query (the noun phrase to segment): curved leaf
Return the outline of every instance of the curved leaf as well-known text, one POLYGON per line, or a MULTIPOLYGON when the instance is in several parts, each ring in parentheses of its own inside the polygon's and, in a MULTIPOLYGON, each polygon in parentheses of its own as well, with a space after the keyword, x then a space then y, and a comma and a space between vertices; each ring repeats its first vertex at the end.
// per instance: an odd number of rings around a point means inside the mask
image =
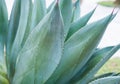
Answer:
POLYGON ((19 54, 19 57, 16 66, 16 72, 13 80, 13 84, 44 84, 48 79, 54 71, 59 63, 60 59, 61 59, 63 47, 64 37, 63 25, 62 20, 59 9, 58 4, 59 3, 57 3, 51 12, 47 14, 37 26, 33 30, 26 41, 24 46, 19 54))
POLYGON ((83 67, 80 71, 79 69, 79 72, 72 78, 70 82, 75 82, 81 79, 87 74, 88 74, 90 70, 92 70, 97 63, 103 58, 105 57, 107 53, 111 51, 113 48, 114 47, 105 47, 107 48, 100 49, 95 52, 88 61, 83 67))
POLYGON ((101 38, 102 37, 105 30, 112 16, 112 14, 103 19, 88 25, 83 28, 77 32, 69 39, 67 41, 65 44, 63 55, 61 60, 60 63, 55 71, 51 77, 47 82, 49 84, 55 84, 55 83, 59 84, 63 84, 67 82, 69 82, 67 81, 76 74, 84 65, 88 60, 90 58, 91 54, 94 50, 98 44, 101 38))
POLYGON ((76 21, 71 24, 68 34, 66 40, 70 38, 73 34, 86 25, 93 14, 95 12, 96 8, 94 9, 87 14, 82 17, 76 21))
POLYGON ((73 8, 72 21, 73 22, 79 19, 80 15, 80 0, 78 0, 74 3, 73 8))
POLYGON ((98 79, 89 83, 90 84, 119 84, 120 82, 120 76, 113 76, 111 77, 107 77, 98 79))
POLYGON ((8 17, 6 5, 4 0, 0 0, 0 63, 4 65, 5 65, 5 61, 4 52, 4 46, 6 43, 7 30, 8 24, 8 17))
MULTIPOLYGON (((9 75, 10 73, 9 78, 11 78, 11 81, 15 71, 15 68, 16 60, 19 52, 23 46, 22 44, 25 33, 26 27, 27 29, 27 24, 29 17, 29 13, 31 10, 30 11, 31 0, 20 0, 17 2, 16 0, 16 3, 22 3, 20 4, 21 6, 20 5, 21 9, 20 7, 20 13, 19 22, 17 28, 18 26, 16 33, 14 41, 12 47, 9 57, 9 62, 10 60, 9 66, 8 70, 9 68, 9 75)), ((18 4, 14 4, 16 5, 18 4)))
POLYGON ((65 38, 67 34, 70 26, 71 25, 72 13, 72 0, 59 0, 60 2, 60 7, 61 13, 63 18, 64 26, 65 38))
POLYGON ((22 0, 14 0, 13 8, 12 9, 10 18, 9 23, 9 24, 8 28, 9 26, 8 30, 7 41, 7 55, 9 55, 11 49, 16 35, 19 23, 20 15, 21 5, 20 1, 22 0), (9 52, 9 53, 8 54, 8 52, 9 52))
POLYGON ((10 76, 10 72, 11 74, 10 69, 10 64, 9 66, 10 62, 10 54, 13 43, 16 35, 19 23, 20 13, 20 11, 21 7, 20 9, 21 5, 20 0, 15 0, 14 3, 11 13, 10 19, 9 22, 8 29, 7 42, 7 47, 6 45, 7 49, 6 47, 7 56, 6 57, 7 61, 6 62, 8 71, 8 75, 10 76))
POLYGON ((79 80, 78 84, 80 83, 81 84, 85 84, 89 82, 94 75, 95 73, 96 75, 96 73, 106 62, 106 60, 107 62, 109 58, 119 49, 120 49, 120 44, 116 46, 115 46, 112 50, 107 53, 105 57, 104 57, 95 65, 93 69, 89 71, 90 72, 86 74, 83 78, 79 80))
POLYGON ((89 81, 94 81, 94 80, 106 77, 114 76, 118 76, 119 74, 120 73, 111 72, 110 73, 106 73, 95 77, 91 80, 89 81))
POLYGON ((32 19, 31 26, 30 30, 32 31, 33 28, 37 25, 38 25, 38 23, 42 20, 45 15, 47 11, 46 7, 46 3, 44 2, 47 0, 34 0, 33 8, 32 13, 32 19))
POLYGON ((28 37, 31 31, 30 29, 31 27, 32 22, 33 24, 32 17, 32 13, 33 7, 32 0, 30 0, 29 7, 29 13, 28 17, 27 24, 24 35, 23 40, 21 44, 23 46, 25 44, 26 40, 28 37))

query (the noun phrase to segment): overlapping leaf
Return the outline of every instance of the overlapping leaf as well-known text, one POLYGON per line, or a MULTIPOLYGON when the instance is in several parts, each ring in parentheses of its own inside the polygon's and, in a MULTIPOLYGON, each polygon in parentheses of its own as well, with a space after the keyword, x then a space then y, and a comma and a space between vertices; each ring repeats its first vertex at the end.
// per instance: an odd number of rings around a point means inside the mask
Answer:
POLYGON ((73 10, 72 21, 73 22, 79 19, 80 17, 80 0, 78 0, 74 3, 73 8, 73 10))
POLYGON ((8 27, 7 29, 8 25, 7 27, 8 23, 8 18, 6 5, 4 0, 0 0, 0 62, 1 64, 5 64, 4 51, 4 46, 6 43, 6 37, 7 31, 8 27))
POLYGON ((0 84, 9 84, 8 80, 7 79, 6 73, 8 72, 6 72, 5 59, 4 50, 4 46, 6 43, 6 37, 7 33, 8 21, 7 8, 6 7, 5 0, 0 0, 0 84))
POLYGON ((60 2, 60 7, 63 19, 64 24, 64 28, 65 36, 65 38, 67 34, 70 26, 71 25, 72 13, 72 0, 59 0, 60 2))
POLYGON ((120 76, 113 76, 111 77, 107 77, 98 79, 89 83, 90 84, 119 84, 120 82, 120 76))
POLYGON ((17 31, 19 23, 20 15, 21 5, 20 1, 22 0, 15 0, 14 3, 11 13, 10 20, 9 19, 9 24, 8 28, 9 26, 8 30, 7 41, 7 54, 9 57, 9 54, 13 44, 17 31))
POLYGON ((90 58, 91 54, 94 50, 98 44, 108 24, 112 16, 112 14, 110 14, 110 15, 96 22, 94 22, 88 25, 81 29, 77 32, 70 38, 69 38, 65 44, 64 52, 62 57, 61 61, 56 70, 48 81, 48 84, 53 83, 63 84, 67 82, 72 77, 81 69, 88 60, 90 58))
MULTIPOLYGON (((19 52, 23 46, 22 44, 25 33, 27 26, 27 25, 29 18, 29 13, 31 10, 30 11, 31 6, 30 8, 31 4, 31 0, 16 0, 15 6, 16 5, 21 7, 19 7, 18 8, 19 13, 18 11, 19 14, 20 12, 20 15, 16 17, 20 18, 18 19, 16 19, 15 20, 14 14, 14 12, 13 13, 13 18, 11 15, 11 18, 13 22, 13 23, 11 21, 11 24, 13 24, 14 22, 15 21, 17 20, 18 24, 18 25, 15 26, 15 25, 11 25, 15 28, 17 28, 17 30, 15 29, 13 29, 13 32, 15 31, 16 33, 13 43, 11 47, 11 51, 8 53, 9 63, 11 65, 8 65, 9 69, 8 67, 9 71, 9 75, 10 73, 9 77, 11 78, 11 81, 15 71, 15 68, 16 60, 19 52), (19 9, 20 8, 20 11, 19 9)), ((14 10, 16 12, 15 10, 13 7, 13 12, 14 10)), ((9 30, 10 33, 12 30, 12 28, 10 32, 9 30)), ((15 14, 16 15, 16 13, 15 14)))
POLYGON ((106 77, 105 73, 105 79, 103 75, 95 80, 93 76, 108 59, 120 48, 120 45, 114 47, 110 47, 100 50, 95 50, 101 38, 102 37, 107 26, 117 14, 112 14, 100 20, 87 25, 86 25, 94 12, 96 8, 90 12, 86 15, 79 19, 80 13, 80 0, 76 0, 74 7, 71 0, 55 0, 47 10, 46 7, 45 0, 33 0, 33 4, 31 0, 15 0, 11 15, 9 22, 9 28, 7 32, 8 20, 6 6, 4 0, 0 0, 0 84, 10 84, 8 83, 15 84, 65 84, 67 83, 86 84, 92 81, 90 84, 105 83, 105 84, 109 82, 112 84, 120 82, 119 79, 120 79, 119 74, 112 75, 107 74, 112 77, 106 77), (4 52, 4 45, 7 46, 7 61, 8 77, 6 71, 4 52), (6 34, 7 36, 7 43, 6 40, 6 34), (110 82, 112 78, 113 82, 110 82), (71 24, 72 20, 74 22, 71 24), (56 5, 54 2, 56 1, 56 5), (100 82, 104 80, 104 82, 100 82), (8 31, 8 36, 7 34, 8 31), (67 39, 66 37, 67 34, 67 39), (9 76, 9 81, 8 80, 9 76))
POLYGON ((26 41, 24 46, 19 54, 19 56, 16 67, 16 72, 14 77, 13 84, 44 84, 48 78, 49 78, 56 68, 61 58, 62 54, 64 38, 63 24, 60 12, 58 5, 58 1, 57 3, 50 13, 47 14, 37 26, 33 30, 30 34, 27 40, 26 41))
POLYGON ((96 76, 93 78, 91 78, 93 79, 89 81, 94 81, 94 80, 106 77, 117 76, 119 76, 120 73, 110 72, 96 76))
POLYGON ((9 22, 8 30, 7 39, 7 46, 6 44, 7 48, 6 47, 7 52, 6 50, 7 54, 6 59, 7 59, 6 63, 7 65, 8 75, 10 78, 10 72, 11 74, 10 69, 10 52, 15 38, 17 31, 19 23, 20 13, 20 11, 21 7, 20 9, 21 5, 20 0, 15 0, 14 3, 11 14, 9 22))
POLYGON ((73 34, 86 25, 93 14, 95 12, 96 8, 94 9, 85 15, 80 18, 76 21, 71 24, 68 34, 66 40, 70 38, 73 34))
POLYGON ((30 29, 32 32, 32 30, 41 20, 45 15, 47 11, 46 9, 46 5, 45 0, 34 0, 33 8, 32 13, 32 21, 30 27, 31 25, 30 29))
POLYGON ((79 72, 72 78, 70 82, 75 82, 81 79, 87 74, 90 72, 88 71, 91 71, 94 67, 100 60, 106 56, 107 53, 108 55, 108 51, 109 52, 114 48, 112 47, 107 47, 96 51, 95 52, 88 61, 83 67, 80 71, 79 69, 79 72))
POLYGON ((106 60, 107 62, 109 58, 119 49, 120 49, 120 44, 116 46, 107 53, 106 52, 106 56, 101 59, 92 69, 93 70, 88 71, 90 72, 88 73, 87 74, 83 76, 84 77, 80 79, 78 83, 79 84, 79 83, 84 84, 88 83, 94 75, 95 73, 96 75, 96 73, 106 62, 106 60))

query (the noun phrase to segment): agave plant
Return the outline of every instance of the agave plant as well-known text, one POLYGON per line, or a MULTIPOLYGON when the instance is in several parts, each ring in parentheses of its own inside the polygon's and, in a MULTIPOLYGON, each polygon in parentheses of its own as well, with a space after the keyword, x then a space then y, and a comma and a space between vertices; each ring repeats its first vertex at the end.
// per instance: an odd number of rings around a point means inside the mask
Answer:
POLYGON ((120 84, 120 78, 119 74, 115 73, 109 73, 96 77, 95 76, 96 73, 120 47, 120 43, 116 46, 112 46, 101 49, 97 48, 97 47, 109 23, 113 20, 117 13, 113 12, 107 16, 97 21, 91 23, 87 23, 93 14, 96 8, 91 11, 83 17, 80 17, 80 0, 76 0, 75 3, 72 3, 72 0, 55 0, 47 9, 45 4, 46 4, 45 0, 34 0, 32 3, 32 0, 14 0, 14 4, 11 13, 10 19, 8 19, 7 10, 5 0, 0 0, 0 84, 120 84))

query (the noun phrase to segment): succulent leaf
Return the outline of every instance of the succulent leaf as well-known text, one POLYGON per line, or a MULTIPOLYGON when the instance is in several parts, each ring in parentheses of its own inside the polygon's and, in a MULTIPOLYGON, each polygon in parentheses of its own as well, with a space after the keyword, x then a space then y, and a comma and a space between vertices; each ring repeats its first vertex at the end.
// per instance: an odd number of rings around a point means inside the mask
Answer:
POLYGON ((19 23, 20 15, 21 5, 20 1, 22 0, 15 0, 14 3, 11 13, 10 19, 9 22, 8 29, 7 42, 7 55, 8 57, 11 50, 13 43, 15 39, 18 27, 19 23))
POLYGON ((46 8, 46 4, 45 0, 34 0, 33 8, 32 13, 32 19, 31 26, 30 30, 32 31, 32 30, 43 18, 46 14, 47 10, 46 8))
POLYGON ((48 79, 54 71, 59 63, 60 60, 62 55, 63 50, 64 34, 63 24, 60 11, 57 3, 55 6, 42 20, 33 30, 28 37, 28 39, 26 41, 24 46, 21 51, 20 51, 18 60, 16 66, 16 72, 13 80, 13 84, 33 84, 44 84, 48 79))
POLYGON ((106 77, 114 76, 118 76, 119 74, 120 73, 110 72, 108 73, 107 73, 100 75, 96 76, 91 80, 89 81, 94 81, 94 80, 106 77))
POLYGON ((72 18, 72 22, 73 22, 79 19, 80 15, 80 0, 77 0, 73 5, 73 11, 72 18))
POLYGON ((8 24, 8 17, 7 10, 5 2, 5 0, 0 0, 0 63, 4 65, 5 65, 5 61, 4 52, 4 46, 6 43, 7 27, 9 26, 7 26, 8 24))
POLYGON ((116 46, 115 46, 112 50, 107 53, 105 57, 104 57, 97 63, 93 69, 88 72, 90 73, 88 73, 81 79, 80 79, 78 83, 79 84, 79 83, 84 84, 88 83, 91 79, 91 77, 93 77, 96 72, 104 65, 106 61, 108 61, 109 58, 119 49, 120 49, 120 44, 116 46))
POLYGON ((32 13, 33 5, 32 0, 30 0, 30 1, 29 5, 30 3, 29 8, 29 13, 28 17, 27 24, 25 31, 25 32, 22 43, 20 44, 23 46, 25 44, 26 40, 28 37, 31 31, 30 27, 31 29, 31 26, 32 22, 33 24, 32 17, 32 13))
POLYGON ((71 24, 68 34, 66 40, 70 38, 73 34, 86 25, 93 14, 95 12, 96 8, 94 9, 85 15, 80 18, 76 21, 71 24))
POLYGON ((10 19, 8 20, 7 10, 5 0, 0 0, 0 84, 107 84, 105 83, 114 84, 119 84, 120 80, 120 73, 111 73, 103 74, 99 76, 95 76, 96 72, 104 65, 117 50, 120 49, 120 44, 116 46, 108 47, 102 49, 98 49, 97 47, 108 25, 114 18, 118 13, 119 11, 115 12, 114 9, 111 14, 97 21, 88 24, 88 22, 96 9, 94 9, 84 16, 80 18, 80 4, 82 0, 74 0, 75 2, 74 4, 72 0, 54 0, 48 8, 46 8, 46 0, 14 0, 14 4, 11 13, 10 19))
POLYGON ((55 71, 51 77, 48 81, 48 84, 52 83, 56 83, 63 84, 65 83, 82 68, 86 62, 87 62, 91 55, 90 55, 94 50, 98 44, 108 24, 112 16, 112 14, 110 14, 110 15, 96 22, 94 22, 86 26, 77 32, 70 38, 65 42, 63 55, 61 60, 60 63, 55 71))
POLYGON ((107 77, 98 79, 89 83, 90 84, 119 84, 120 82, 120 76, 113 76, 111 77, 107 77))
POLYGON ((72 0, 61 0, 59 1, 60 3, 60 8, 63 19, 64 24, 64 28, 65 38, 67 34, 70 26, 71 25, 72 13, 72 0))
POLYGON ((107 53, 111 51, 113 48, 114 47, 105 47, 107 48, 100 49, 95 51, 95 52, 88 61, 83 67, 80 71, 79 69, 79 72, 72 78, 70 82, 74 82, 80 80, 78 79, 82 79, 85 75, 89 73, 89 71, 91 71, 100 60, 105 57, 107 53))
MULTIPOLYGON (((15 66, 17 58, 19 52, 23 46, 22 44, 25 33, 26 27, 27 29, 27 24, 29 17, 29 13, 31 10, 30 11, 30 6, 31 0, 18 0, 18 2, 16 0, 16 3, 22 3, 20 5, 20 13, 19 11, 20 14, 19 19, 18 28, 16 32, 15 38, 12 46, 11 51, 9 55, 9 62, 10 62, 8 66, 9 68, 8 69, 10 70, 8 70, 10 74, 9 76, 11 79, 12 80, 15 70, 15 66)), ((14 4, 16 5, 18 4, 14 4)))

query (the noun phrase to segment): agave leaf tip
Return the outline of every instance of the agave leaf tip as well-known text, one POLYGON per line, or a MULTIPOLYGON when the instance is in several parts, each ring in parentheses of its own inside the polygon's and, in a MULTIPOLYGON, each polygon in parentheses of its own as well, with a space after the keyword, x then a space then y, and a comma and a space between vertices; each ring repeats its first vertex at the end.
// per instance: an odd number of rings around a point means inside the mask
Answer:
POLYGON ((57 5, 59 2, 59 0, 56 0, 57 5))
POLYGON ((119 46, 120 49, 120 43, 116 46, 119 46))
POLYGON ((113 14, 117 14, 120 10, 120 7, 117 11, 115 6, 112 11, 113 14))
MULTIPOLYGON (((120 8, 116 10, 114 14, 116 14, 117 15, 120 10, 120 8)), ((114 10, 116 9, 115 7, 114 10)))

